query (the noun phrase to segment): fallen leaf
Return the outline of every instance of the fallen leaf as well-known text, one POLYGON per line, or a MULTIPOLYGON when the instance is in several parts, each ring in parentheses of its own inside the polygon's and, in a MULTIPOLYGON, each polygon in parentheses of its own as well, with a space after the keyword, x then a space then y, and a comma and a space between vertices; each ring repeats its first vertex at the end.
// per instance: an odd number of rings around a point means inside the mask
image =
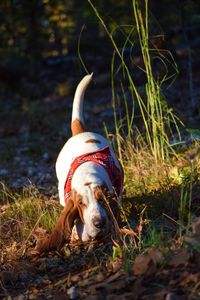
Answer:
POLYGON ((196 273, 195 274, 187 272, 183 272, 185 273, 182 275, 184 275, 180 283, 180 286, 187 286, 189 284, 194 284, 192 283, 197 284, 200 280, 200 274, 196 273))
POLYGON ((122 259, 118 258, 114 259, 116 260, 111 260, 107 261, 107 265, 106 266, 109 273, 114 273, 116 272, 121 268, 122 264, 122 259))
POLYGON ((160 264, 163 262, 164 258, 163 254, 162 253, 159 249, 155 248, 153 248, 149 250, 148 253, 148 254, 154 263, 155 265, 160 264))
POLYGON ((150 264, 152 261, 151 257, 147 254, 139 254, 136 258, 134 262, 133 269, 135 275, 141 275, 145 273, 148 269, 150 265, 150 264))
POLYGON ((190 254, 189 250, 185 248, 180 248, 182 249, 177 250, 172 256, 168 264, 173 267, 184 266, 188 264, 190 258, 190 254))

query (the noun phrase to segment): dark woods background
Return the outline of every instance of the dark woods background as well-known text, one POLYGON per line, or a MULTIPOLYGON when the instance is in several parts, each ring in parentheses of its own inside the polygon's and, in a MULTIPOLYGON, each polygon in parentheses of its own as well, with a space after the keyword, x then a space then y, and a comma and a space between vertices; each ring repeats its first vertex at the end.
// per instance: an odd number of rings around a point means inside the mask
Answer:
MULTIPOLYGON (((53 72, 56 80, 61 81, 73 75, 82 75, 84 71, 77 56, 78 40, 83 25, 87 26, 81 35, 81 53, 88 69, 93 70, 100 74, 110 68, 111 55, 113 50, 104 31, 87 1, 39 0, 32 1, 20 0, 1 0, 0 5, 0 66, 1 94, 8 88, 8 90, 16 90, 25 95, 34 98, 42 96, 49 91, 39 90, 46 88, 44 80, 50 80, 53 75, 45 74, 46 68, 53 72), (23 86, 24 81, 37 82, 37 89, 30 90, 25 92, 28 88, 23 86), (62 72, 64 77, 59 79, 62 72)), ((192 51, 193 68, 197 68, 199 64, 199 49, 200 41, 199 37, 200 27, 200 4, 196 1, 163 0, 161 1, 149 1, 150 35, 157 47, 165 47, 173 52, 174 57, 187 56, 189 51, 192 51)), ((134 20, 131 1, 109 1, 94 1, 95 6, 97 7, 117 41, 119 47, 122 47, 125 40, 124 33, 130 32, 134 20)), ((138 54, 136 45, 134 54, 138 54)))
MULTIPOLYGON (((66 114, 71 111, 72 97, 76 84, 85 73, 84 69, 78 56, 78 41, 80 37, 80 51, 84 62, 89 71, 95 73, 97 83, 89 93, 93 105, 86 103, 86 110, 90 116, 95 116, 91 122, 86 113, 86 120, 93 129, 103 131, 103 121, 107 121, 108 126, 112 131, 112 119, 110 77, 111 61, 113 50, 111 43, 87 1, 71 0, 36 0, 32 1, 22 0, 0 0, 0 151, 1 160, 0 171, 0 177, 9 181, 11 185, 18 187, 24 184, 25 178, 29 178, 34 182, 43 183, 55 171, 45 169, 48 165, 53 165, 58 150, 64 140, 70 133, 66 123, 66 114)), ((157 1, 150 0, 149 5, 149 24, 151 47, 171 50, 180 72, 175 74, 176 80, 169 89, 170 82, 166 83, 165 92, 166 98, 184 122, 196 130, 199 126, 199 102, 200 93, 199 89, 200 43, 200 1, 167 0, 157 1)), ((133 29, 134 21, 131 1, 117 0, 99 0, 94 3, 115 38, 118 47, 122 50, 127 34, 133 29)), ((137 65, 142 65, 140 50, 137 43, 137 36, 133 30, 132 39, 135 47, 126 46, 125 51, 125 59, 130 62, 133 76, 137 86, 142 89, 145 83, 145 78, 138 70, 137 65)), ((162 68, 155 62, 155 73, 160 74, 162 68)), ((175 73, 173 68, 169 65, 169 72, 175 73)), ((123 79, 119 74, 118 83, 123 79)))

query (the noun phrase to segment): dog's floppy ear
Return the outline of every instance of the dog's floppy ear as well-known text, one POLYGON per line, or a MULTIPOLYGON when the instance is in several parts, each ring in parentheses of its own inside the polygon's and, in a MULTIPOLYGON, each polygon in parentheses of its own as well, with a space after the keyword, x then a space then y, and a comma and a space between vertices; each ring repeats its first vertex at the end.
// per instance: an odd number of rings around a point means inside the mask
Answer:
POLYGON ((40 253, 49 251, 53 250, 57 250, 61 249, 65 242, 69 240, 74 223, 74 222, 78 215, 78 210, 74 203, 73 199, 69 199, 65 207, 61 213, 53 230, 53 231, 50 236, 41 240, 37 242, 36 248, 35 250, 40 253))

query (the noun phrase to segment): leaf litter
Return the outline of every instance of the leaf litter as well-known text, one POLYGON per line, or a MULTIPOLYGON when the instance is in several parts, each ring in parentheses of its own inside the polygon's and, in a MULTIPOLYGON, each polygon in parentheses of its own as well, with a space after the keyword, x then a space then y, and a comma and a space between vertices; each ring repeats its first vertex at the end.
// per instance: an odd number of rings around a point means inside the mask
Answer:
MULTIPOLYGON (((127 254, 117 250, 113 258, 112 256, 113 246, 110 241, 100 243, 96 243, 92 246, 87 244, 83 245, 78 244, 65 246, 60 253, 54 252, 40 255, 32 254, 30 250, 34 247, 30 242, 29 248, 24 256, 17 259, 5 260, 1 266, 0 271, 0 299, 22 299, 88 299, 92 300, 99 299, 141 299, 174 300, 199 299, 200 293, 200 254, 197 250, 187 246, 187 243, 180 246, 174 245, 166 251, 157 247, 150 248, 143 253, 138 254, 132 262, 128 270, 125 270, 124 263, 127 254)), ((197 229, 193 230, 190 237, 197 240, 197 229)), ((39 234, 44 231, 39 227, 37 233, 39 234)))

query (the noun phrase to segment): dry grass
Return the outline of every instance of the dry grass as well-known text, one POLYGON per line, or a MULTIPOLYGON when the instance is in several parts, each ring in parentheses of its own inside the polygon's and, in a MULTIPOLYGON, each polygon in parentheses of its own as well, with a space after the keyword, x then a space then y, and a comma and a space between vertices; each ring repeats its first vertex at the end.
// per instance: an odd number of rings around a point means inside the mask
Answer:
MULTIPOLYGON (((154 158, 147 146, 143 145, 140 149, 127 142, 123 156, 123 163, 125 174, 125 203, 129 202, 129 206, 125 206, 123 213, 125 220, 132 222, 131 218, 133 217, 131 209, 136 204, 130 201, 136 201, 140 204, 139 215, 137 221, 140 229, 137 233, 139 238, 133 242, 132 247, 138 247, 137 251, 142 249, 143 242, 142 227, 145 222, 148 229, 148 223, 145 219, 143 210, 148 201, 148 195, 150 195, 150 201, 154 212, 151 216, 150 223, 154 222, 158 215, 163 213, 163 209, 160 205, 163 201, 165 206, 165 211, 173 210, 181 221, 184 229, 184 216, 187 215, 191 216, 195 209, 199 212, 198 207, 192 204, 188 211, 188 203, 199 196, 195 196, 195 189, 198 185, 200 177, 199 158, 199 143, 194 144, 189 150, 185 151, 177 157, 167 162, 162 160, 156 163, 154 158), (184 205, 180 211, 180 206, 184 199, 184 205)), ((35 186, 25 187, 21 192, 15 192, 11 191, 3 184, 1 184, 0 197, 0 237, 1 261, 24 254, 27 247, 34 246, 34 241, 41 233, 43 236, 46 232, 51 230, 61 209, 57 201, 49 199, 40 193, 35 186)), ((150 235, 150 240, 144 242, 148 244, 155 241, 155 236, 159 241, 159 237, 154 226, 150 235)), ((189 225, 187 219, 187 226, 191 226, 189 225)))
POLYGON ((38 231, 37 234, 39 234, 40 228, 43 235, 47 230, 51 230, 59 213, 60 209, 57 201, 49 199, 41 195, 35 186, 29 185, 31 186, 26 187, 20 192, 12 192, 2 183, 0 193, 0 239, 1 259, 2 262, 5 257, 11 256, 9 255, 16 257, 17 254, 21 255, 25 250, 27 245, 33 240, 34 234, 36 227, 38 231))
POLYGON ((191 148, 186 150, 181 154, 180 153, 177 157, 173 157, 171 160, 163 161, 164 160, 156 161, 148 147, 144 143, 141 147, 137 147, 128 142, 124 152, 123 162, 125 174, 125 188, 127 197, 132 197, 144 195, 148 195, 154 193, 158 191, 162 192, 166 192, 175 187, 188 183, 189 180, 194 182, 200 179, 200 162, 198 150, 199 148, 199 144, 197 141, 191 148))

